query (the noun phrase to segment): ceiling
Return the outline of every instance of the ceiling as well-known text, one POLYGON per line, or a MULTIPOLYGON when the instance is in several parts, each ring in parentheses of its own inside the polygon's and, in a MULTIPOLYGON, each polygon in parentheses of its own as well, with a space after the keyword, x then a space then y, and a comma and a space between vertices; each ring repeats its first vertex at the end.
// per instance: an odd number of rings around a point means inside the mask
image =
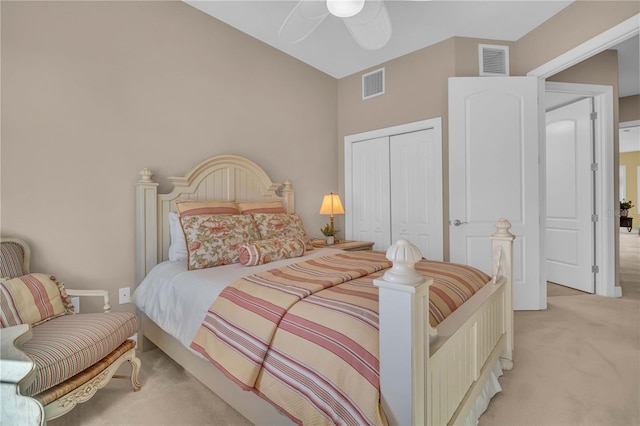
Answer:
POLYGON ((516 41, 570 4, 571 0, 465 1, 418 1, 386 0, 385 4, 392 23, 392 38, 383 48, 376 50, 365 50, 356 44, 341 19, 330 15, 306 38, 299 43, 289 44, 279 40, 278 33, 280 27, 296 4, 297 0, 281 1, 262 0, 258 1, 183 0, 188 4, 267 44, 292 56, 336 78, 342 78, 455 36, 510 41, 516 41))
MULTIPOLYGON (((377 50, 365 50, 356 44, 341 19, 330 15, 303 41, 293 44, 282 42, 278 36, 278 31, 298 0, 241 0, 183 0, 188 4, 267 44, 290 55, 335 78, 342 78, 455 36, 512 41, 517 40, 570 4, 573 0, 538 0, 492 1, 476 0, 466 1, 450 0, 446 1, 386 0, 385 4, 392 22, 392 37, 387 45, 377 50)), ((620 74, 619 79, 619 97, 640 94, 640 47, 637 36, 617 45, 620 74)))
MULTIPOLYGON (((229 0, 183 0, 188 4, 267 44, 292 56, 336 78, 341 78, 364 70, 454 36, 515 41, 570 4, 573 0, 489 1, 480 0, 462 1, 454 0, 444 1, 386 0, 385 4, 392 22, 393 34, 388 44, 379 50, 365 50, 356 44, 341 19, 330 15, 303 41, 293 44, 282 42, 278 36, 278 31, 298 0, 229 0)), ((619 97, 640 94, 640 39, 636 36, 612 48, 618 50, 619 74, 619 97)))

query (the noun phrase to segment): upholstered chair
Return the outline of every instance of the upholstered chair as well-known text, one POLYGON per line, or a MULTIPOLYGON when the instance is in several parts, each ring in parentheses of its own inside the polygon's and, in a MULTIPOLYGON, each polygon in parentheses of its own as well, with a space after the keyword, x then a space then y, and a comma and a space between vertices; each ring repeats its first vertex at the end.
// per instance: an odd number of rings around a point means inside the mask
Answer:
POLYGON ((2 379, 1 424, 42 424, 71 410, 77 404, 86 401, 109 382, 123 362, 128 361, 131 366, 130 380, 135 391, 140 389, 138 376, 141 364, 135 353, 135 341, 130 339, 138 330, 137 317, 132 313, 110 312, 108 292, 103 290, 67 290, 62 282, 47 274, 29 273, 30 249, 24 241, 14 238, 0 238, 0 293, 2 348, 0 375, 2 379), (104 313, 75 313, 71 296, 96 296, 104 298, 104 313))

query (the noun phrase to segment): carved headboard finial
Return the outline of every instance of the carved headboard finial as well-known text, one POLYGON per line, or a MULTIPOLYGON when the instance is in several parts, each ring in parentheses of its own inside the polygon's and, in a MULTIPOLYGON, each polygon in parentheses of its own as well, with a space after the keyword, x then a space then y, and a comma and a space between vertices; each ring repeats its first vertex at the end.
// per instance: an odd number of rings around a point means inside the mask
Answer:
POLYGON ((139 172, 139 183, 145 183, 152 182, 152 177, 154 174, 150 169, 146 168, 145 168, 139 172))
POLYGON ((293 191, 292 184, 293 183, 289 180, 285 180, 283 183, 279 184, 277 188, 275 190, 276 195, 280 197, 283 197, 285 192, 289 192, 293 191))
POLYGON ((393 267, 384 274, 384 279, 390 282, 395 282, 407 284, 413 284, 422 282, 425 277, 414 269, 414 264, 422 259, 422 255, 418 247, 406 240, 401 239, 387 249, 386 255, 387 259, 393 262, 393 267))

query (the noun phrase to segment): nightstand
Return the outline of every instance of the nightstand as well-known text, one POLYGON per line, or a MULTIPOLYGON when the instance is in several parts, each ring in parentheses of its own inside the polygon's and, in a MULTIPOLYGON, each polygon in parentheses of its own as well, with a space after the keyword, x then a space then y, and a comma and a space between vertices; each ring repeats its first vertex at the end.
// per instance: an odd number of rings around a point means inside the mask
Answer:
POLYGON ((321 239, 311 240, 311 244, 315 247, 322 248, 333 248, 340 249, 346 251, 371 251, 374 244, 374 242, 360 241, 342 240, 332 245, 327 245, 325 240, 321 239))

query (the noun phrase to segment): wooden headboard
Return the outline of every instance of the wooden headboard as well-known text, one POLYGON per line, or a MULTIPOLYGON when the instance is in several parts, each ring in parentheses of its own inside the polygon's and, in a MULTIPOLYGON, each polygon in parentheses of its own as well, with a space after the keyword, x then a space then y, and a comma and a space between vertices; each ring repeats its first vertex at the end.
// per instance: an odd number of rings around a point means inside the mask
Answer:
POLYGON ((287 212, 291 213, 295 212, 294 195, 291 182, 274 183, 260 166, 248 159, 234 155, 222 155, 212 157, 198 164, 183 177, 168 177, 174 187, 172 191, 166 194, 158 194, 158 184, 152 180, 153 172, 146 168, 139 172, 139 179, 136 185, 136 282, 140 283, 155 265, 168 259, 168 250, 170 242, 168 215, 170 211, 175 211, 175 201, 180 199, 199 200, 215 200, 262 201, 281 200, 287 212))

